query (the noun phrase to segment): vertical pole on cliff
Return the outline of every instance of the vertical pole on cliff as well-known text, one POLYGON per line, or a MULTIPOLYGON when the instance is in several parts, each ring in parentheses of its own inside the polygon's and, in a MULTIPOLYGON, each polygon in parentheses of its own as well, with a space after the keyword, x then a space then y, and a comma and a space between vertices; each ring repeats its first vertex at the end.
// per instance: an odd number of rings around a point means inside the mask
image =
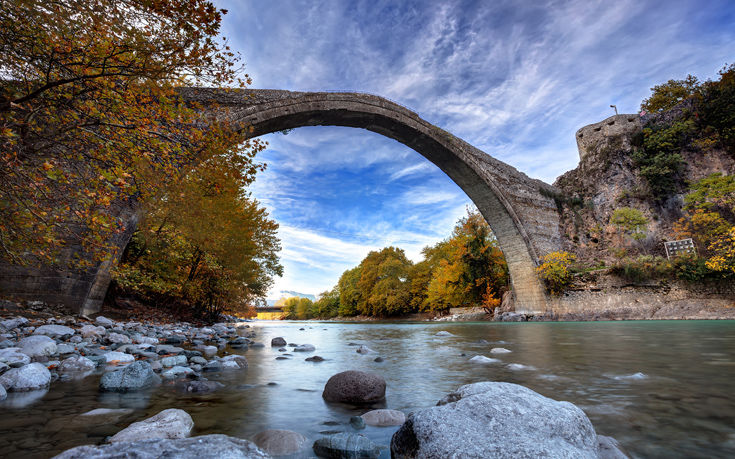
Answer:
POLYGON ((609 106, 615 110, 615 115, 618 115, 618 113, 616 105, 612 105, 612 104, 609 106))

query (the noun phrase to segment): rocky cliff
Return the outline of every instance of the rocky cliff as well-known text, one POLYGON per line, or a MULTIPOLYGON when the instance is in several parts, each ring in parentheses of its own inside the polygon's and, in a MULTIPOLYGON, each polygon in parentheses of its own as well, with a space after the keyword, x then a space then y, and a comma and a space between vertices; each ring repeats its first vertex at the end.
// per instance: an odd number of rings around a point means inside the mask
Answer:
POLYGON ((623 250, 628 256, 642 253, 665 256, 663 242, 675 238, 673 226, 682 216, 683 198, 690 184, 715 172, 735 174, 735 158, 728 152, 718 148, 700 149, 691 141, 678 152, 683 157, 683 163, 664 199, 652 195, 649 184, 634 161, 634 151, 641 146, 643 127, 679 119, 688 107, 684 105, 668 112, 652 115, 617 115, 579 129, 576 136, 580 159, 578 167, 560 176, 554 184, 561 192, 554 197, 561 214, 560 232, 564 238, 564 249, 575 254, 583 264, 604 261, 609 264, 622 256, 623 250), (632 245, 610 221, 614 209, 628 207, 640 210, 649 220, 646 239, 632 245))

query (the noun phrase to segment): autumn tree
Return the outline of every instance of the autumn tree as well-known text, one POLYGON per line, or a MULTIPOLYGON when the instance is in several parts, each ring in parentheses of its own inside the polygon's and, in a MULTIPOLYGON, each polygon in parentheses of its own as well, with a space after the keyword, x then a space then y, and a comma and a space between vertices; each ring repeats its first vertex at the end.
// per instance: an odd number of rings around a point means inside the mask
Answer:
POLYGON ((276 233, 278 225, 268 218, 267 211, 248 195, 247 186, 251 184, 259 167, 252 165, 253 150, 227 150, 204 161, 176 182, 169 184, 160 198, 149 200, 145 206, 144 217, 115 274, 115 280, 125 293, 133 293, 160 302, 165 301, 192 306, 203 315, 213 316, 225 309, 238 312, 262 301, 272 283, 272 277, 283 273, 278 260, 279 243, 276 233))
POLYGON ((684 80, 676 80, 672 79, 662 84, 657 85, 651 88, 652 93, 650 97, 643 100, 641 104, 641 110, 652 112, 667 110, 675 106, 684 100, 693 96, 700 87, 699 80, 694 76, 688 75, 684 80))
POLYGON ((446 256, 440 259, 427 288, 427 302, 431 310, 442 310, 454 307, 474 305, 482 305, 490 309, 499 305, 501 295, 507 287, 509 280, 507 264, 487 223, 477 210, 472 211, 468 210, 468 214, 459 221, 455 227, 451 238, 447 241, 446 256))
POLYGON ((78 264, 87 260, 100 260, 111 255, 111 237, 125 230, 125 222, 118 218, 114 208, 132 200, 144 200, 161 192, 160 186, 184 172, 193 158, 205 158, 237 144, 237 136, 228 126, 209 120, 204 124, 197 107, 183 103, 176 90, 182 85, 239 86, 248 83, 247 75, 240 76, 238 59, 218 36, 224 10, 220 10, 207 0, 53 0, 3 1, 0 10, 0 48, 3 79, 0 83, 0 212, 0 256, 14 263, 78 264), (82 253, 72 248, 80 245, 82 253))

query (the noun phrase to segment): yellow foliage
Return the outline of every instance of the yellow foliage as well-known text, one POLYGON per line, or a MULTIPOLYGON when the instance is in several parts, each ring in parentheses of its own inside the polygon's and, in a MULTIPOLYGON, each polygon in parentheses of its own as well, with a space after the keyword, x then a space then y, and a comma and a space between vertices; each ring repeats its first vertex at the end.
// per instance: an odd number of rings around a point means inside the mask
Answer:
POLYGON ((571 284, 572 278, 572 274, 570 269, 571 265, 576 259, 574 255, 564 251, 556 251, 545 255, 542 259, 542 264, 537 269, 537 273, 544 282, 551 293, 556 295, 561 294, 571 284))

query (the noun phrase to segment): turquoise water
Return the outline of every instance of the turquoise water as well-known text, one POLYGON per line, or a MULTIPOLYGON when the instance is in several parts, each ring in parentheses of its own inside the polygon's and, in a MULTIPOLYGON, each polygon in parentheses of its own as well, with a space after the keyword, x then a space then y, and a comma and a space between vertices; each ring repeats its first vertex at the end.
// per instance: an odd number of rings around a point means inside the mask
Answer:
MULTIPOLYGON (((289 360, 274 360, 280 353, 269 346, 244 351, 251 366, 246 371, 210 376, 227 384, 224 390, 205 396, 183 395, 167 384, 147 393, 120 395, 100 394, 97 390, 99 374, 74 382, 55 382, 47 393, 35 394, 36 399, 0 403, 0 457, 48 457, 74 445, 98 443, 130 423, 171 407, 185 409, 195 420, 195 434, 222 433, 247 438, 268 427, 299 431, 312 441, 334 430, 351 431, 348 418, 372 408, 325 403, 320 394, 329 376, 351 368, 380 373, 387 381, 386 401, 374 406, 406 411, 434 405, 444 394, 463 384, 481 381, 505 381, 521 384, 549 397, 575 403, 588 414, 598 433, 615 437, 632 457, 735 457, 735 321, 644 321, 632 322, 536 323, 376 323, 252 322, 261 342, 269 344, 272 337, 283 336, 290 343, 311 343, 318 349, 312 353, 294 353, 289 360), (133 414, 112 425, 79 425, 77 415, 99 407, 135 409, 133 414), (469 363, 470 357, 480 354, 500 359, 504 363, 485 365, 469 363), (364 344, 377 352, 366 355, 357 354, 351 344, 364 344), (490 355, 492 347, 506 347, 512 353, 490 355), (303 360, 312 354, 328 360, 317 364, 303 360), (448 337, 433 336, 442 329, 455 335, 448 337), (373 361, 378 354, 385 359, 381 364, 373 361)), ((368 428, 361 432, 385 447, 396 428, 368 428)))

